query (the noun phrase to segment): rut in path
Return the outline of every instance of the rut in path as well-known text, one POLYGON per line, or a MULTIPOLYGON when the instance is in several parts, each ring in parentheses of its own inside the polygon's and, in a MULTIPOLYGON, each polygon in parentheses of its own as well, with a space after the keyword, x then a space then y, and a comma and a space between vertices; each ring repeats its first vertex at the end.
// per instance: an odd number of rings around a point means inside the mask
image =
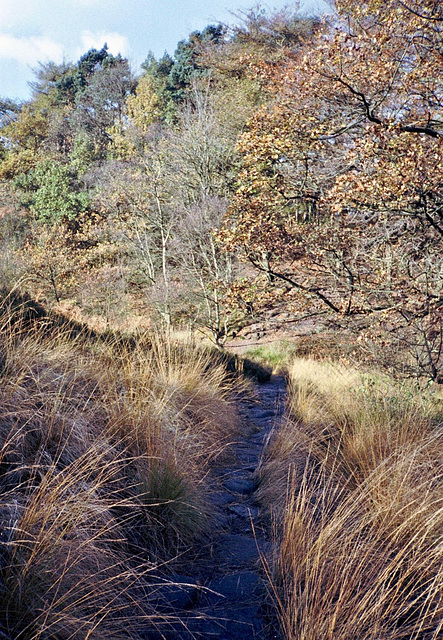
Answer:
POLYGON ((247 424, 246 434, 233 446, 233 463, 228 467, 222 467, 214 470, 220 488, 211 497, 214 508, 220 514, 209 545, 202 549, 198 559, 190 566, 186 567, 186 574, 174 576, 174 584, 163 586, 160 591, 165 612, 177 617, 179 621, 159 626, 158 631, 147 631, 146 640, 252 640, 272 640, 280 638, 267 614, 269 602, 260 555, 265 557, 273 551, 268 528, 261 517, 259 506, 254 500, 255 474, 264 447, 273 428, 277 427, 282 417, 286 395, 285 378, 273 375, 268 382, 257 385, 258 403, 241 402, 239 407, 240 413, 247 424))

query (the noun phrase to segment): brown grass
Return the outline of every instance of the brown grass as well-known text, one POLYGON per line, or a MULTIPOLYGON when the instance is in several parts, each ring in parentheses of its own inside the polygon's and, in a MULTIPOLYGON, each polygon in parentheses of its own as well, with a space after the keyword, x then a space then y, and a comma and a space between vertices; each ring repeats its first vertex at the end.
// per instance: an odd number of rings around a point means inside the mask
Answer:
POLYGON ((280 548, 274 567, 275 596, 284 637, 293 640, 358 640, 437 639, 442 635, 443 593, 443 482, 441 399, 431 390, 423 391, 379 374, 363 374, 331 363, 295 361, 291 370, 288 419, 270 447, 261 471, 263 499, 274 504, 279 524, 280 548))
POLYGON ((230 399, 234 384, 226 377, 226 369, 191 342, 178 344, 161 336, 146 336, 132 342, 74 339, 71 331, 20 321, 12 322, 7 308, 0 320, 0 524, 3 533, 0 542, 0 631, 16 639, 68 639, 137 638, 139 630, 159 623, 159 617, 150 602, 151 584, 176 555, 205 534, 210 522, 206 499, 210 464, 227 449, 240 424, 230 399))

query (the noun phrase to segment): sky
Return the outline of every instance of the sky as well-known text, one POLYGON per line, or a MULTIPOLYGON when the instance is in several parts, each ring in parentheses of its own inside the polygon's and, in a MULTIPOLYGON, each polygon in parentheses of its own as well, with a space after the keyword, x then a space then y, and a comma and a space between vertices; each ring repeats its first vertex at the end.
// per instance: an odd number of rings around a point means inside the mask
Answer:
MULTIPOLYGON (((57 63, 77 61, 81 55, 93 47, 100 49, 106 42, 110 52, 115 55, 119 53, 128 58, 134 71, 139 72, 140 66, 151 50, 158 58, 166 51, 172 55, 178 42, 195 30, 201 30, 208 24, 220 22, 231 24, 236 22, 236 14, 253 6, 256 1, 234 0, 0 0, 0 98, 25 100, 31 97, 28 82, 33 80, 33 70, 39 62, 53 61, 57 63)), ((302 13, 319 14, 328 8, 324 0, 302 0, 300 8, 302 13)), ((264 6, 278 9, 289 4, 287 0, 273 0, 264 6)))

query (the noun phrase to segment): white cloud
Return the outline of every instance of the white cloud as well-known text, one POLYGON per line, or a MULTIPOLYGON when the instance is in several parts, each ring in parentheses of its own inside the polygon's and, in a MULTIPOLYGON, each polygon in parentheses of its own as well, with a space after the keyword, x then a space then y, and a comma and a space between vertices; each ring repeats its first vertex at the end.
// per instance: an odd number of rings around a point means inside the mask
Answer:
POLYGON ((14 60, 22 64, 34 64, 38 61, 45 61, 49 60, 59 62, 63 61, 63 46, 47 37, 17 37, 4 33, 0 33, 0 59, 4 59, 14 60))
POLYGON ((101 49, 106 42, 109 52, 114 55, 120 54, 125 57, 129 54, 130 50, 129 42, 127 37, 116 32, 92 32, 87 30, 83 30, 81 36, 82 48, 79 52, 79 55, 92 48, 101 49))
POLYGON ((16 9, 16 3, 12 0, 2 0, 0 3, 0 26, 6 25, 8 23, 13 20, 16 14, 16 11, 14 13, 14 7, 16 9))

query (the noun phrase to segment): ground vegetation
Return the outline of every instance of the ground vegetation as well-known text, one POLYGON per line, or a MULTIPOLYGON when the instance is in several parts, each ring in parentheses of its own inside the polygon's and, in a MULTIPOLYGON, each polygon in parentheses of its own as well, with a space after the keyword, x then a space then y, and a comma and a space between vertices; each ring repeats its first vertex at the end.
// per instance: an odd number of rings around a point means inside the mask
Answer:
MULTIPOLYGON (((442 6, 438 0, 334 0, 328 17, 308 18, 294 4, 274 13, 257 6, 233 17, 233 25, 211 24, 180 42, 173 55, 148 55, 137 77, 124 57, 93 48, 74 62, 38 64, 28 101, 0 100, 0 636, 23 640, 135 638, 166 628, 156 594, 188 550, 194 552, 221 514, 239 530, 216 537, 223 554, 241 537, 230 566, 251 569, 251 559, 262 555, 262 575, 252 570, 235 583, 267 585, 281 631, 274 631, 272 613, 260 623, 287 640, 437 640, 442 634, 441 386, 443 382, 443 91, 442 6), (246 388, 243 373, 269 383, 259 392, 260 403, 240 401, 251 432, 242 431, 236 404, 246 388), (254 512, 260 527, 260 545, 244 532, 254 512), (271 518, 277 535, 274 558, 268 551, 271 518), (227 349, 245 351, 251 360, 231 355, 227 349), (239 457, 229 470, 229 450, 239 457), (269 380, 269 366, 281 375, 269 380)), ((194 584, 189 610, 204 596, 194 584)), ((252 596, 236 623, 251 615, 252 596)))

